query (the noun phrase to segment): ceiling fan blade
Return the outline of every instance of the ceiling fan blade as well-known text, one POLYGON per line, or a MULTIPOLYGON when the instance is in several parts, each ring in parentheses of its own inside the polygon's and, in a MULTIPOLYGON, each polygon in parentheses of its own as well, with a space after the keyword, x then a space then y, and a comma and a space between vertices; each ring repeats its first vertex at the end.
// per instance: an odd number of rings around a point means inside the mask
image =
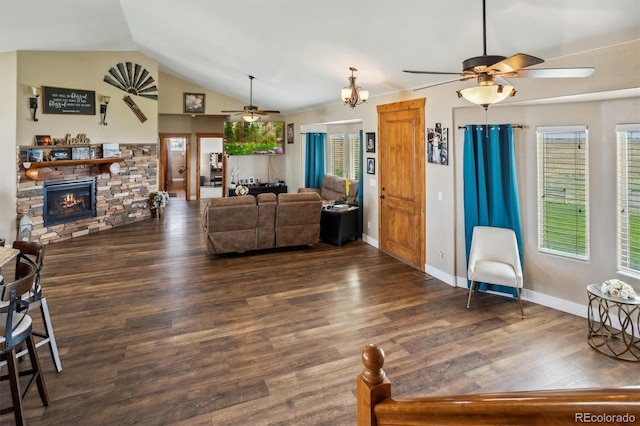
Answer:
POLYGON ((464 74, 460 72, 448 72, 430 71, 410 70, 401 70, 406 73, 421 74, 443 75, 458 75, 463 76, 464 74))
POLYGON ((280 112, 281 111, 273 110, 256 110, 258 111, 253 111, 255 112, 266 115, 267 114, 279 114, 280 112))
POLYGON ((515 75, 509 77, 528 78, 583 78, 592 75, 596 68, 588 67, 583 68, 552 68, 530 69, 522 69, 515 72, 515 75))
POLYGON ((221 110, 221 113, 241 113, 245 111, 239 110, 221 110))
POLYGON ((476 76, 464 76, 466 77, 435 83, 430 85, 424 86, 414 89, 413 90, 413 91, 417 91, 425 89, 451 83, 454 82, 465 81, 471 78, 473 78, 476 76))
POLYGON ((531 66, 542 63, 544 63, 544 60, 533 56, 521 53, 517 54, 502 60, 492 65, 487 67, 487 70, 496 71, 496 73, 506 73, 515 71, 531 66))

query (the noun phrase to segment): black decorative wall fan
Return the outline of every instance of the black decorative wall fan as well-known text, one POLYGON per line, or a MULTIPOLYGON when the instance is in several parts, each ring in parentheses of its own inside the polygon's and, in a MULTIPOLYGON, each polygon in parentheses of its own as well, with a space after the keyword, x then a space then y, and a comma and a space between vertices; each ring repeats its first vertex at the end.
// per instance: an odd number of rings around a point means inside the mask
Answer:
POLYGON ((246 121, 251 121, 256 120, 260 117, 257 116, 272 114, 270 113, 278 114, 281 112, 277 110, 264 110, 260 109, 252 104, 252 84, 254 76, 249 75, 250 83, 250 101, 248 106, 244 106, 243 110, 223 110, 220 112, 227 114, 242 114, 247 117, 252 117, 253 120, 245 118, 246 121))
POLYGON ((462 77, 456 79, 438 83, 414 90, 420 90, 426 88, 458 81, 465 81, 476 77, 479 86, 487 86, 507 83, 503 78, 573 78, 588 77, 594 72, 595 68, 567 68, 525 69, 531 66, 543 63, 544 60, 527 54, 521 53, 508 57, 493 55, 487 55, 486 42, 486 1, 483 0, 482 6, 483 20, 483 55, 464 60, 462 64, 462 72, 421 71, 417 70, 403 70, 403 72, 419 74, 446 75, 456 75, 462 77))
POLYGON ((110 68, 109 73, 104 77, 104 81, 128 93, 156 100, 158 99, 157 90, 154 79, 150 76, 148 71, 138 64, 134 64, 130 62, 123 63, 119 63, 114 67, 110 68))

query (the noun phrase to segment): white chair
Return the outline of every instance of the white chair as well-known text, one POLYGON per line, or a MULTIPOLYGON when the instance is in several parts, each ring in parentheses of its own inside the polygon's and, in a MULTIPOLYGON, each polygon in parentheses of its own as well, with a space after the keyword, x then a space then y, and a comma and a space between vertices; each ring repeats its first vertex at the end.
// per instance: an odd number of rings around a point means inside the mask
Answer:
POLYGON ((524 319, 520 290, 523 286, 523 276, 516 234, 512 229, 484 226, 475 226, 473 232, 468 267, 468 278, 471 282, 468 298, 467 308, 469 308, 472 295, 476 282, 515 287, 522 317, 524 319))

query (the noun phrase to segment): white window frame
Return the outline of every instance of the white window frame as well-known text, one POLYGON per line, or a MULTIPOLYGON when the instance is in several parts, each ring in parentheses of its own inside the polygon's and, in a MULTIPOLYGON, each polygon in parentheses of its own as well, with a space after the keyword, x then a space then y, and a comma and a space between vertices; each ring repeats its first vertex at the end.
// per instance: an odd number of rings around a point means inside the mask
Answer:
POLYGON ((538 250, 541 252, 581 260, 588 260, 590 255, 589 198, 588 138, 588 130, 586 126, 545 126, 536 128, 537 135, 538 165, 538 250), (584 251, 576 244, 576 250, 569 250, 567 245, 561 247, 564 239, 571 240, 572 236, 562 232, 567 226, 549 230, 545 220, 547 217, 548 199, 555 199, 564 200, 564 204, 570 205, 575 200, 584 210, 584 251), (564 147, 558 146, 556 151, 552 144, 554 140, 574 141, 576 148, 568 157, 561 158, 562 154, 566 153, 566 142, 564 147), (556 185, 564 186, 561 193, 557 191, 556 185), (565 173, 552 174, 555 169, 565 173), (551 162, 554 158, 558 162, 551 162), (573 161, 572 165, 567 160, 573 161), (578 189, 583 186, 583 190, 578 189))
POLYGON ((635 266, 632 262, 632 252, 640 253, 640 241, 634 240, 631 235, 632 220, 629 216, 633 210, 637 212, 637 219, 633 220, 634 224, 640 226, 640 191, 635 190, 636 196, 632 194, 634 188, 640 187, 640 172, 636 171, 640 168, 640 124, 616 125, 617 147, 617 242, 617 272, 640 279, 640 259, 635 266), (633 145, 629 146, 631 141, 633 145))

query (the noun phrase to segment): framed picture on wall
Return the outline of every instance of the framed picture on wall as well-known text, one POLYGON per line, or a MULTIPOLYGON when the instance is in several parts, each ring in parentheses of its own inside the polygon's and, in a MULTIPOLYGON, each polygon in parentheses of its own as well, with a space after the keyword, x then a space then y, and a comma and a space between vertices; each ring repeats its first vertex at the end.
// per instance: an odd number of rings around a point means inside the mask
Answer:
POLYGON ((205 94, 201 93, 184 93, 184 101, 183 105, 184 109, 184 113, 205 113, 205 94))
POLYGON ((287 143, 289 144, 293 144, 294 142, 294 123, 288 123, 287 126, 287 135, 286 133, 287 143))
POLYGON ((375 159, 373 158, 367 158, 367 174, 375 174, 375 159))
POLYGON ((370 133, 366 133, 366 152, 369 153, 374 153, 376 152, 375 133, 373 132, 368 132, 370 133))
POLYGON ((443 128, 440 123, 436 123, 435 128, 427 129, 427 159, 428 163, 434 163, 444 165, 448 165, 448 128, 443 128))

